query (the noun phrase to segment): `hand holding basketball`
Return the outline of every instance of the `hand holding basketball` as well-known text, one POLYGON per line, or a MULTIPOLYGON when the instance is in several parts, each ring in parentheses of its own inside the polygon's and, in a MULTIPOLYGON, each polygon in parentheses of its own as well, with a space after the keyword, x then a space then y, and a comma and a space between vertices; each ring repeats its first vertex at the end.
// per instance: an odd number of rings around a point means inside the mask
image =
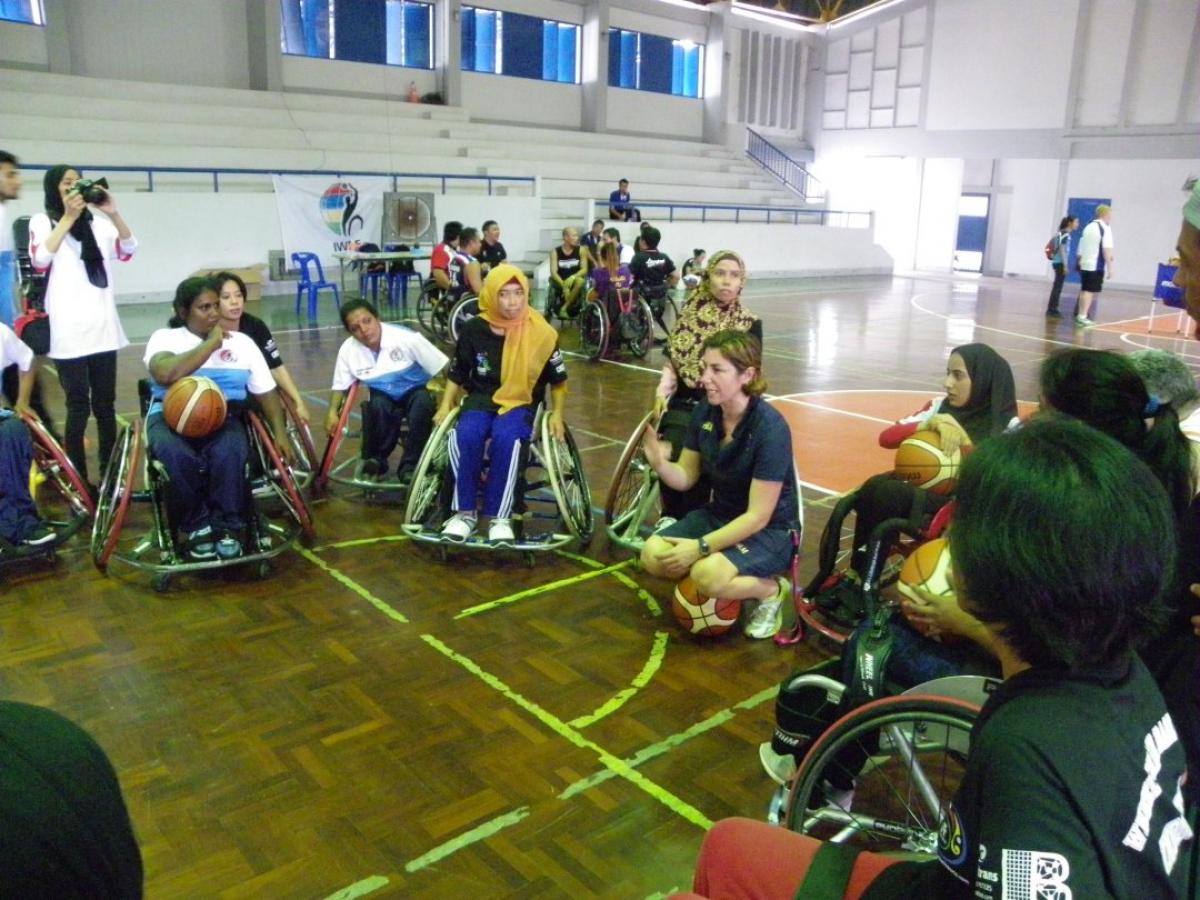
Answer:
POLYGON ((925 427, 938 433, 941 438, 941 448, 946 454, 951 456, 962 447, 970 444, 971 440, 969 436, 957 421, 948 415, 940 414, 932 417, 925 423, 925 427))

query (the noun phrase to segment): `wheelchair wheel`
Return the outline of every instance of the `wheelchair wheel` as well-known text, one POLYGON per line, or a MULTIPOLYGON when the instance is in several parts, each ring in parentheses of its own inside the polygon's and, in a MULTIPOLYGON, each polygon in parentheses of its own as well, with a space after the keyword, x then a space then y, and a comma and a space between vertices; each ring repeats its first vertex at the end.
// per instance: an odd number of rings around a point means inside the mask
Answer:
POLYGON ((91 550, 94 564, 100 571, 104 572, 114 551, 131 502, 142 449, 142 428, 140 420, 136 420, 122 431, 107 464, 99 493, 91 539, 91 550))
POLYGON ((284 407, 288 438, 297 462, 292 469, 297 484, 302 488, 307 487, 312 482, 322 461, 316 451, 311 430, 308 424, 300 420, 290 403, 284 400, 282 393, 280 397, 284 407))
POLYGON ((565 441, 559 441, 553 437, 548 416, 543 414, 540 435, 549 480, 560 512, 569 531, 584 544, 589 541, 593 532, 593 515, 590 491, 576 444, 568 427, 565 432, 565 441))
POLYGON ((667 296, 651 304, 651 310, 655 321, 664 332, 664 337, 669 337, 674 329, 678 316, 678 305, 672 296, 667 296))
POLYGON ((422 527, 441 524, 433 521, 441 515, 438 501, 451 470, 449 451, 449 435, 461 411, 456 406, 435 430, 429 439, 418 462, 410 488, 404 521, 404 525, 422 527))
POLYGON ((416 311, 418 322, 425 331, 435 338, 440 336, 436 315, 444 293, 434 282, 428 281, 423 286, 417 302, 416 311))
POLYGON ((448 329, 451 342, 457 343, 459 335, 467 322, 479 315, 479 301, 477 295, 465 295, 455 304, 448 317, 448 329))
POLYGON ((82 478, 62 449, 39 419, 27 415, 23 420, 30 430, 33 439, 34 461, 40 471, 63 499, 70 511, 72 517, 90 517, 95 514, 95 504, 82 478))
POLYGON ((642 418, 626 443, 610 484, 604 507, 605 520, 610 539, 622 546, 639 552, 644 542, 642 529, 657 503, 658 495, 658 480, 645 457, 642 447, 645 426, 655 420, 654 412, 649 412, 642 418))
POLYGON ((328 484, 330 474, 335 464, 337 452, 347 434, 349 423, 359 392, 360 382, 354 381, 346 392, 342 405, 336 429, 328 438, 314 482, 314 491, 318 496, 323 494, 328 484))
POLYGON ((283 460, 273 441, 270 433, 260 417, 251 411, 247 415, 252 444, 259 457, 268 484, 287 510, 291 517, 296 521, 305 537, 310 539, 314 534, 314 530, 311 515, 301 495, 295 479, 290 468, 283 460))
POLYGON ((601 301, 586 303, 580 315, 580 327, 581 349, 590 359, 597 359, 603 356, 607 348, 608 338, 608 318, 601 301))
POLYGON ((832 725, 815 740, 798 768, 787 803, 786 824, 792 830, 837 843, 847 843, 877 852, 899 850, 930 854, 936 853, 939 816, 957 790, 965 772, 971 731, 980 707, 958 699, 928 695, 900 695, 877 700, 856 709, 832 725), (854 783, 853 799, 838 795, 829 784, 854 783))
POLYGON ((629 314, 622 317, 620 322, 621 340, 636 357, 643 358, 648 353, 653 343, 654 335, 654 320, 649 304, 644 300, 639 298, 634 304, 629 314))

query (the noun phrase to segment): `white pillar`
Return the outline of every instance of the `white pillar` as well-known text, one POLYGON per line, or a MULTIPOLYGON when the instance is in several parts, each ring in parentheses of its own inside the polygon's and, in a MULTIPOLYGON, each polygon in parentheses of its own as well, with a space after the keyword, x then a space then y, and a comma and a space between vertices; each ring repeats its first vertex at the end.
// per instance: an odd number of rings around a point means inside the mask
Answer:
POLYGON ((607 114, 609 54, 609 0, 588 0, 584 8, 583 25, 581 29, 581 54, 582 130, 592 132, 604 132, 608 131, 607 114))

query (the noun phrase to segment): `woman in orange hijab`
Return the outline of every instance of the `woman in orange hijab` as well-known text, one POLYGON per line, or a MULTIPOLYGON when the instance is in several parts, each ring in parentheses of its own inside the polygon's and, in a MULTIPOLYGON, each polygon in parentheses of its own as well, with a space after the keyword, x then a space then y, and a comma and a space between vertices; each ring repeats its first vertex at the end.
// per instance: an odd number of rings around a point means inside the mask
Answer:
POLYGON ((483 513, 490 518, 488 541, 511 542, 514 538, 511 521, 520 467, 520 444, 531 437, 535 400, 544 385, 551 385, 552 407, 549 421, 555 438, 564 438, 563 414, 567 374, 554 329, 529 304, 528 279, 512 265, 502 264, 489 271, 480 296, 480 315, 462 327, 448 373, 448 383, 434 421, 439 424, 462 401, 462 412, 449 438, 450 461, 455 475, 454 512, 440 532, 445 539, 464 542, 477 528, 477 500, 485 442, 491 440, 489 469, 483 513))

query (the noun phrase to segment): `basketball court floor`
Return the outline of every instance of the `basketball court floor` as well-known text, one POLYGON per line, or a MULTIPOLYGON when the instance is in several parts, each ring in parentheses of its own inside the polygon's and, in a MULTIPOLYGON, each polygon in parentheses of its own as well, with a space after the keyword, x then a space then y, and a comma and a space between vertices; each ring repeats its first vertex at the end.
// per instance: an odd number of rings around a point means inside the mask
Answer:
MULTIPOLYGON (((267 581, 241 570, 178 580, 165 595, 154 592, 146 575, 113 565, 107 577, 93 569, 82 537, 65 547, 56 566, 7 576, 0 606, 0 685, 6 698, 50 706, 86 726, 113 758, 142 844, 149 897, 578 896, 648 897, 686 886, 705 826, 727 815, 764 816, 773 785, 759 767, 756 745, 770 736, 774 695, 780 679, 832 652, 813 638, 791 650, 734 636, 704 642, 681 634, 669 611, 670 584, 648 578, 598 530, 590 545, 538 557, 532 569, 517 555, 452 552, 447 560, 403 538, 399 503, 369 502, 337 488, 314 506, 318 536, 312 546, 279 557, 267 581)), ((750 282, 744 302, 763 318, 770 397, 790 424, 806 509, 805 578, 832 498, 891 465, 875 439, 880 429, 937 394, 950 348, 977 340, 990 344, 1012 363, 1023 408, 1036 406, 1038 363, 1056 347, 1165 348, 1200 365, 1200 351, 1176 333, 1173 310, 1147 331, 1148 295, 1104 293, 1097 328, 1084 331, 1042 317, 1049 285, 1009 280, 926 276, 750 282)), ((571 355, 568 415, 598 507, 624 442, 651 402, 661 359, 656 349, 646 361, 593 362, 571 355)), ((300 323, 288 297, 249 306, 272 326, 289 369, 307 396, 315 424, 323 418, 334 357, 344 334, 325 296, 318 324, 300 323)), ((132 421, 145 338, 170 315, 164 306, 121 308, 133 345, 122 353, 118 408, 132 421)))

